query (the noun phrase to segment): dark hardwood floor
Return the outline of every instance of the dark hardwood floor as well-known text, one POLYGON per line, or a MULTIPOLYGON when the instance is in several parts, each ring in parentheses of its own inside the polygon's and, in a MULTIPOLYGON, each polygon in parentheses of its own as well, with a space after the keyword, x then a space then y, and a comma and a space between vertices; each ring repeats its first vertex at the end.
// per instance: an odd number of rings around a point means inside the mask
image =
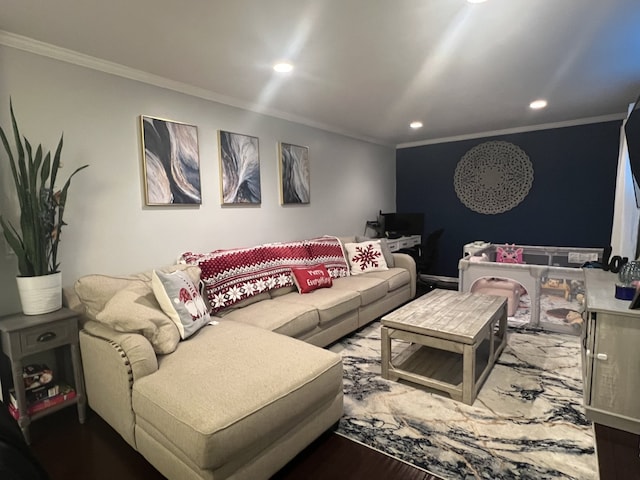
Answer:
POLYGON ((620 430, 600 424, 594 424, 595 435, 597 446, 598 457, 600 476, 600 480, 636 480, 640 478, 640 435, 620 430))
MULTIPOLYGON (((79 425, 76 408, 70 407, 31 423, 31 450, 53 480, 138 480, 163 480, 163 476, 135 451, 107 424, 96 414, 89 409, 85 425, 79 425)), ((329 432, 318 439, 273 477, 274 480, 345 479, 387 480, 392 479, 415 480, 437 480, 437 478, 409 465, 351 441, 333 432, 329 432)))
POLYGON ((414 480, 435 480, 439 478, 398 460, 361 445, 333 432, 326 434, 308 447, 271 479, 274 480, 294 480, 303 479, 308 480, 347 479, 387 480, 391 479, 414 480))

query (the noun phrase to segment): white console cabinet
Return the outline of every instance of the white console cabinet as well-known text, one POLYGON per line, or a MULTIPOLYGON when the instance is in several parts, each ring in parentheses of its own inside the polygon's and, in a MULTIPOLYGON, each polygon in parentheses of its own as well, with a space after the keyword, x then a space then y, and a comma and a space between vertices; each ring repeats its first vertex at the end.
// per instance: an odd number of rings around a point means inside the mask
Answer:
POLYGON ((463 246, 463 258, 468 256, 472 256, 479 252, 480 252, 489 247, 491 243, 483 241, 474 241, 463 246))
POLYGON ((421 235, 412 235, 410 236, 404 236, 394 239, 387 239, 387 243, 391 252, 395 252, 401 249, 409 248, 421 245, 421 235))
POLYGON ((617 275, 597 269, 584 269, 586 285, 586 305, 582 355, 584 390, 584 404, 587 417, 596 423, 640 435, 640 310, 628 309, 630 302, 616 299, 614 295, 617 275))

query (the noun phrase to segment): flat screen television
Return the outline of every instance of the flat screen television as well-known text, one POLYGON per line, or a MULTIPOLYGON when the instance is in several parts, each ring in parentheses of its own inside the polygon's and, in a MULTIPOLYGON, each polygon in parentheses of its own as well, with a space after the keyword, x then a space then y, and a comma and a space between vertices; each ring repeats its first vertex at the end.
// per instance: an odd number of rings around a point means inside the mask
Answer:
POLYGON ((424 213, 382 213, 381 216, 384 229, 388 236, 398 236, 419 235, 423 235, 424 225, 424 213))

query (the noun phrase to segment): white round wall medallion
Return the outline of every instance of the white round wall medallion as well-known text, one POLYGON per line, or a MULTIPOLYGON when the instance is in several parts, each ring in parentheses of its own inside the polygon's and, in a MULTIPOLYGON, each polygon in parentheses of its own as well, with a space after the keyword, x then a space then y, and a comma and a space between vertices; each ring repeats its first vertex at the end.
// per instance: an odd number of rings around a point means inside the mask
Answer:
POLYGON ((459 161, 454 174, 454 186, 457 196, 464 205, 473 211, 484 214, 496 214, 505 212, 515 207, 526 197, 530 190, 533 182, 533 168, 528 156, 524 151, 514 144, 503 141, 489 141, 472 148, 459 161))

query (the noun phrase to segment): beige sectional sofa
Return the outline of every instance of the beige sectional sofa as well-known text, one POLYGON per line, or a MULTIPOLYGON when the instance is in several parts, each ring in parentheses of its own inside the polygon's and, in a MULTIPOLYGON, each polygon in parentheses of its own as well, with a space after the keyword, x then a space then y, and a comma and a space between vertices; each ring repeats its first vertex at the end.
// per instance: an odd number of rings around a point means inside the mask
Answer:
MULTIPOLYGON (((67 304, 83 315, 80 343, 89 406, 104 419, 134 448, 169 479, 252 479, 269 478, 316 438, 337 423, 343 412, 342 362, 340 357, 323 348, 409 300, 415 296, 416 273, 414 260, 406 254, 392 254, 395 266, 386 270, 334 279, 332 287, 301 294, 291 287, 268 290, 216 313, 217 324, 205 326, 190 338, 178 342, 172 353, 158 353, 158 346, 174 334, 170 329, 163 329, 159 307, 154 304, 150 272, 124 277, 89 275, 78 280, 73 291, 65 291, 67 304)), ((168 267, 164 270, 184 269, 193 278, 200 276, 200 268, 185 265, 168 267)), ((343 242, 355 241, 355 237, 346 237, 343 242)))

